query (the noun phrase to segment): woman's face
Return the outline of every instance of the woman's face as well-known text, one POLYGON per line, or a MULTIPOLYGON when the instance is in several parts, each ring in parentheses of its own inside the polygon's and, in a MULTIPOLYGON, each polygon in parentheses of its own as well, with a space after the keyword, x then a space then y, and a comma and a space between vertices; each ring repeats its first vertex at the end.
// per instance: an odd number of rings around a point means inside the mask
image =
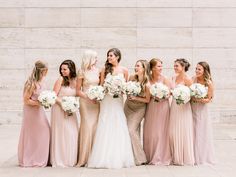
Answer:
POLYGON ((116 55, 112 52, 109 52, 107 58, 109 63, 113 65, 114 64, 118 63, 119 56, 114 56, 116 55))
POLYGON ((182 67, 181 64, 179 62, 175 62, 174 65, 175 74, 176 73, 181 73, 184 69, 183 65, 182 67))
POLYGON ((196 77, 202 77, 204 73, 204 69, 201 65, 197 64, 195 71, 196 75, 196 77))
POLYGON ((163 66, 161 62, 157 62, 157 63, 152 69, 152 73, 155 74, 160 75, 162 72, 163 66))
POLYGON ((137 62, 135 65, 135 73, 138 74, 143 74, 144 70, 144 69, 141 62, 137 62))
POLYGON ((62 65, 61 68, 61 72, 64 77, 69 77, 70 73, 70 71, 68 67, 68 65, 62 65))
POLYGON ((42 73, 43 77, 45 77, 47 75, 48 69, 44 69, 42 73))

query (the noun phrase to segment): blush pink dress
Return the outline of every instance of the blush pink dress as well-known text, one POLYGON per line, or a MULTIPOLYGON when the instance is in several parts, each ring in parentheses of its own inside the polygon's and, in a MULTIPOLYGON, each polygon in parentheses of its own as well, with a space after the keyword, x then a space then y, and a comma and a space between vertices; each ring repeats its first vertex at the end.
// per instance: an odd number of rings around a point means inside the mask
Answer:
MULTIPOLYGON (((193 120, 191 107, 190 102, 189 102, 185 104, 177 105, 175 100, 173 99, 172 101, 170 113, 170 124, 169 128, 170 144, 173 164, 178 165, 194 165, 194 158, 193 139, 193 120)), ((172 82, 172 88, 176 87, 175 81, 175 77, 172 82)), ((185 83, 181 83, 179 84, 183 84, 185 83)))
MULTIPOLYGON (((52 165, 52 167, 71 167, 75 166, 77 162, 78 142, 78 125, 76 113, 72 113, 74 114, 72 116, 68 116, 58 103, 52 106, 51 119, 51 135, 50 156, 50 161, 52 165)), ((76 89, 74 88, 62 86, 59 92, 58 97, 69 96, 75 96, 76 94, 76 89)))
MULTIPOLYGON (((144 149, 149 164, 156 165, 169 165, 171 162, 171 155, 169 141, 169 118, 170 108, 169 101, 168 99, 157 102, 152 98, 148 104, 145 116, 144 127, 144 149)), ((163 77, 159 82, 163 83, 163 77)))
POLYGON ((200 164, 215 164, 216 162, 214 150, 213 140, 212 129, 212 123, 209 114, 208 108, 208 104, 206 103, 196 103, 192 102, 191 104, 193 116, 194 134, 194 146, 195 160, 195 164, 199 165, 200 164))
MULTIPOLYGON (((20 136, 18 148, 18 157, 19 165, 23 167, 44 167, 47 165, 49 156, 49 149, 50 133, 50 129, 48 121, 44 110, 42 106, 32 106, 24 104, 23 109, 23 118, 20 136)), ((33 93, 31 97, 32 100, 37 100, 40 93, 44 88, 42 84, 38 84, 35 91, 33 93)))

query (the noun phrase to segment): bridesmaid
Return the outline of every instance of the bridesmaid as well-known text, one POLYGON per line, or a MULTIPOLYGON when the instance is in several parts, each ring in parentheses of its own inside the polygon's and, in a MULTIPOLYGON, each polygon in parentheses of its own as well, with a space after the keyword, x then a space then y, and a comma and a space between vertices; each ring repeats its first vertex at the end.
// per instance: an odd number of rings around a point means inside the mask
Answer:
POLYGON ((76 68, 74 62, 70 60, 66 60, 61 63, 59 68, 59 72, 61 76, 55 83, 53 89, 56 93, 58 97, 57 102, 52 108, 51 117, 51 135, 50 160, 53 167, 71 167, 76 165, 77 161, 78 137, 78 128, 77 117, 74 112, 72 116, 68 116, 63 110, 61 106, 61 98, 64 96, 76 96, 76 68))
POLYGON ((40 61, 37 61, 31 75, 26 82, 24 86, 24 92, 23 96, 24 100, 23 113, 23 119, 20 136, 18 150, 18 157, 19 165, 23 167, 44 167, 47 165, 49 154, 50 130, 49 124, 44 110, 40 104, 38 100, 39 95, 44 89, 43 80, 47 73, 48 69, 46 64, 40 61))
POLYGON ((199 62, 196 67, 196 75, 193 79, 194 84, 195 83, 199 83, 208 87, 208 93, 206 98, 200 99, 194 99, 194 102, 191 103, 193 115, 194 131, 194 142, 195 160, 195 164, 199 165, 200 164, 214 164, 216 160, 215 161, 214 150, 213 141, 211 120, 209 116, 208 108, 208 104, 207 103, 211 102, 211 101, 213 97, 214 89, 209 66, 208 63, 204 62, 199 62))
POLYGON ((92 147, 98 119, 99 113, 99 104, 91 100, 87 97, 86 92, 89 88, 91 86, 99 85, 99 70, 96 66, 97 60, 97 54, 96 52, 91 50, 87 50, 84 54, 82 59, 81 70, 80 68, 79 74, 77 78, 77 94, 80 98, 80 114, 81 120, 79 138, 79 149, 78 162, 77 166, 84 166, 87 164, 88 158, 91 152, 92 147))
MULTIPOLYGON (((153 97, 147 107, 144 124, 144 149, 149 164, 156 165, 169 165, 171 162, 171 155, 169 141, 169 111, 170 113, 169 99, 161 100, 157 103, 153 97)), ((154 58, 149 62, 150 64, 151 75, 150 84, 161 83, 169 87, 170 89, 170 81, 166 77, 162 75, 162 60, 154 58)))
POLYGON ((141 144, 140 135, 140 126, 145 114, 146 109, 146 105, 150 100, 149 83, 148 79, 149 73, 149 69, 148 62, 145 60, 138 60, 135 65, 135 74, 134 76, 130 76, 129 80, 139 82, 141 86, 141 93, 137 96, 128 96, 128 97, 125 103, 124 110, 127 120, 128 127, 130 136, 136 165, 141 165, 146 163, 147 161, 145 153, 141 144))
MULTIPOLYGON (((173 162, 173 164, 178 165, 194 165, 194 160, 193 139, 193 121, 191 107, 189 102, 183 105, 177 105, 175 100, 172 100, 171 108, 170 113, 170 144, 173 162)), ((190 65, 188 61, 184 59, 176 59, 174 65, 174 69, 177 76, 173 77, 172 88, 173 88, 180 84, 187 86, 190 86, 192 83, 192 81, 186 74, 190 65)))

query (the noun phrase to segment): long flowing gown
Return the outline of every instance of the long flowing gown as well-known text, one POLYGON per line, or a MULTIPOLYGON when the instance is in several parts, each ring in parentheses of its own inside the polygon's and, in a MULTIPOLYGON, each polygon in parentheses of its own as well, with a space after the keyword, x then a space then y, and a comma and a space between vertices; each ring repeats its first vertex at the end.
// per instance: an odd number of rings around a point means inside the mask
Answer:
POLYGON ((128 128, 131 139, 132 146, 134 155, 135 163, 136 165, 140 165, 146 163, 147 161, 146 156, 141 143, 140 134, 141 123, 144 117, 146 109, 146 103, 140 102, 135 101, 126 99, 124 110, 127 120, 128 128))
MULTIPOLYGON (((86 100, 82 98, 80 98, 80 116, 81 120, 80 124, 79 143, 78 163, 77 166, 82 166, 86 165, 89 157, 91 153, 93 143, 97 125, 99 113, 99 103, 97 104, 92 104, 86 100)), ((99 84, 99 71, 100 70, 96 69, 95 70, 91 70, 87 71, 79 76, 83 79, 83 83, 82 90, 85 94, 86 93, 90 86, 94 86, 99 84)))
MULTIPOLYGON (((53 167, 71 167, 75 166, 77 162, 78 140, 78 125, 76 113, 75 114, 74 112, 72 116, 68 116, 68 114, 63 111, 63 110, 59 104, 55 104, 52 108, 51 117, 51 137, 50 156, 50 160, 53 167)), ((76 94, 76 89, 74 88, 62 86, 59 92, 58 97, 69 96, 75 96, 76 94)))
POLYGON ((88 161, 88 167, 95 168, 115 168, 130 167, 135 165, 134 160, 132 149, 131 142, 128 130, 127 123, 123 108, 123 97, 121 96, 117 98, 113 98, 113 96, 107 94, 100 104, 100 110, 99 119, 91 155, 88 161))
MULTIPOLYGON (((150 101, 148 104, 145 116, 144 127, 144 149, 149 164, 156 165, 169 165, 171 162, 171 154, 169 140, 169 119, 170 109, 169 100, 167 99, 157 102, 152 97, 150 101)), ((161 82, 159 83, 163 83, 163 79, 159 81, 161 82)))
MULTIPOLYGON (((180 165, 194 165, 194 158, 193 139, 193 120, 191 107, 190 102, 189 102, 185 104, 177 105, 175 100, 173 99, 172 101, 170 113, 170 125, 169 129, 170 143, 173 164, 180 165)), ((176 86, 174 78, 172 85, 173 89, 176 86)))
POLYGON ((195 102, 191 103, 191 104, 193 116, 194 134, 194 146, 195 160, 195 164, 199 165, 200 164, 215 164, 216 162, 214 150, 213 140, 212 129, 212 123, 209 114, 208 108, 208 104, 204 103, 193 103, 195 102))
MULTIPOLYGON (((19 165, 25 167, 44 167, 47 165, 49 156, 50 130, 49 124, 45 113, 45 112, 42 106, 32 106, 24 104, 23 109, 23 119, 20 136, 18 148, 18 157, 19 165)), ((37 100, 39 95, 44 89, 43 85, 38 84, 36 89, 33 93, 31 97, 32 100, 37 100)))

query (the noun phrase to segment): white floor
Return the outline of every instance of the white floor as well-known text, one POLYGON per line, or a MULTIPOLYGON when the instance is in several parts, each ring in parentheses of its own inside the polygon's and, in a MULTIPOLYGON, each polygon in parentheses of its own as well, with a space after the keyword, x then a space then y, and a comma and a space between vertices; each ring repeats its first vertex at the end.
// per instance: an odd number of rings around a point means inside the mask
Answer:
POLYGON ((218 124, 214 126, 215 147, 218 160, 217 165, 211 166, 193 166, 195 167, 187 166, 142 166, 136 167, 117 170, 105 169, 98 169, 76 168, 53 168, 49 167, 45 168, 19 168, 17 165, 17 155, 16 157, 19 133, 20 129, 20 125, 0 125, 0 177, 53 177, 51 176, 60 177, 119 177, 236 177, 236 125, 232 125, 228 124, 220 125, 218 124))

